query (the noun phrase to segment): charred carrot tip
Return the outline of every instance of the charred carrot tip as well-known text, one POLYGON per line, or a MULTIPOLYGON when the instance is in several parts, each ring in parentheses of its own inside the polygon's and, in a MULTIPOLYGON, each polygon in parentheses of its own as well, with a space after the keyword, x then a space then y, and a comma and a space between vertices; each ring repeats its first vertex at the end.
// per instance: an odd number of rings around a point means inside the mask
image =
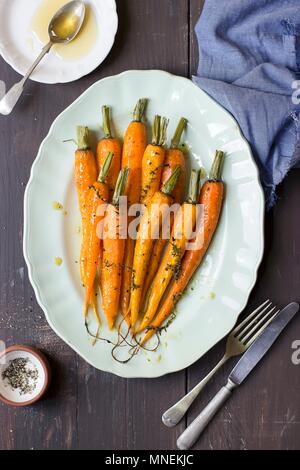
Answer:
POLYGON ((87 319, 88 315, 89 306, 90 304, 89 298, 87 295, 84 305, 84 318, 87 319))

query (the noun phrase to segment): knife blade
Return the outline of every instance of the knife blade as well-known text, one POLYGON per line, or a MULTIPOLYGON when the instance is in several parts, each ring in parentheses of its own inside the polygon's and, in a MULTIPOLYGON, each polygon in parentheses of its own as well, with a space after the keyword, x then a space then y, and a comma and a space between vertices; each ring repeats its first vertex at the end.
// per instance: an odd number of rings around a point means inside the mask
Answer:
POLYGON ((266 328, 263 332, 253 343, 243 355, 230 374, 227 383, 215 396, 198 416, 186 429, 177 440, 177 445, 179 449, 186 450, 190 448, 196 441, 205 428, 225 402, 231 395, 233 390, 241 384, 269 350, 280 334, 287 325, 299 310, 299 303, 293 302, 282 309, 274 319, 266 328))
POLYGON ((264 356, 287 325, 298 311, 299 309, 299 304, 295 302, 289 304, 279 312, 275 318, 257 339, 253 343, 243 355, 230 374, 229 378, 234 384, 239 385, 243 382, 250 373, 264 356))

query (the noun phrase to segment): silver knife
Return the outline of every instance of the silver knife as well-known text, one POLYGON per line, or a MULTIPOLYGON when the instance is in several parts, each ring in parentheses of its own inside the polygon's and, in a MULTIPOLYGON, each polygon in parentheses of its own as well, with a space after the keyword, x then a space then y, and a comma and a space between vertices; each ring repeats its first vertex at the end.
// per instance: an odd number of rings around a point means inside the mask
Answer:
POLYGON ((299 310, 299 303, 292 302, 281 310, 275 318, 243 355, 242 357, 229 375, 227 384, 223 387, 198 416, 186 429, 177 440, 177 445, 179 449, 186 450, 190 448, 196 441, 217 412, 231 395, 233 390, 241 384, 264 356, 283 330, 299 310))

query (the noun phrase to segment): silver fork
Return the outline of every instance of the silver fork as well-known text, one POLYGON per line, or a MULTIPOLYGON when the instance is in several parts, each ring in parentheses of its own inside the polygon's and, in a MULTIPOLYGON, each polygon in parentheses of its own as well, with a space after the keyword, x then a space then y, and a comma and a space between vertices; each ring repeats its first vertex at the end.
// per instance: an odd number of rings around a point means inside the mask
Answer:
POLYGON ((226 351, 223 357, 220 361, 207 376, 196 385, 192 390, 173 406, 166 411, 162 416, 162 420, 165 425, 169 427, 172 427, 178 424, 201 391, 213 376, 229 358, 240 355, 245 352, 254 341, 262 332, 277 314, 279 310, 273 313, 276 308, 269 300, 267 300, 262 304, 248 316, 239 324, 235 327, 228 337, 226 347, 226 351))

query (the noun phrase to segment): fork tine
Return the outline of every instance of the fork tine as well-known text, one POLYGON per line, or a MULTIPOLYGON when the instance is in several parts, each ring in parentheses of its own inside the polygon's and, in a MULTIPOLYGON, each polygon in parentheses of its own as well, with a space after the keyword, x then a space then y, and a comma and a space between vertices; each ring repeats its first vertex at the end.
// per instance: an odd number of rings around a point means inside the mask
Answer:
POLYGON ((248 323, 248 321, 252 319, 261 309, 262 308, 269 302, 269 305, 271 305, 271 303, 269 299, 268 299, 264 302, 256 309, 241 322, 236 327, 232 332, 233 335, 236 335, 241 329, 244 326, 248 323))
POLYGON ((237 339, 239 339, 249 331, 250 327, 254 326, 252 325, 256 325, 260 322, 257 321, 267 312, 270 312, 265 315, 271 314, 270 313, 276 308, 275 305, 271 311, 270 308, 272 305, 272 303, 270 303, 257 315, 255 316, 249 324, 247 324, 245 328, 238 334, 237 339))
POLYGON ((264 324, 262 326, 248 342, 244 343, 247 348, 251 346, 251 345, 256 339, 264 330, 271 322, 277 315, 280 311, 279 308, 272 317, 264 324))
POLYGON ((242 337, 241 341, 244 343, 245 342, 256 332, 259 326, 263 324, 264 326, 265 321, 270 317, 271 313, 273 313, 276 307, 274 307, 264 315, 259 322, 256 323, 253 327, 247 334, 246 336, 242 337))

